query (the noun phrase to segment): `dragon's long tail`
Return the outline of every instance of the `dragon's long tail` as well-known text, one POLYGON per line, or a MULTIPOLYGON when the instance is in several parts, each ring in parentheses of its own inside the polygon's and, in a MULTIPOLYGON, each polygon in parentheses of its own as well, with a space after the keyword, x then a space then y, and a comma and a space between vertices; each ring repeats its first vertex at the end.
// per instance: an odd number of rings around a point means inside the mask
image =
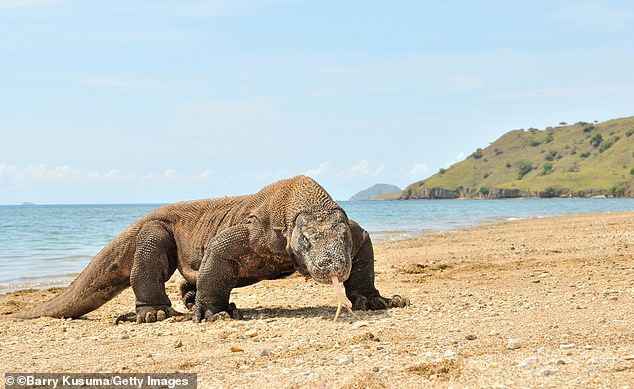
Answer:
POLYGON ((60 318, 77 318, 100 307, 130 285, 130 275, 134 254, 135 247, 136 225, 132 225, 106 246, 92 259, 88 265, 72 283, 62 293, 45 303, 27 310, 13 314, 9 317, 22 318, 35 318, 44 316, 60 318))

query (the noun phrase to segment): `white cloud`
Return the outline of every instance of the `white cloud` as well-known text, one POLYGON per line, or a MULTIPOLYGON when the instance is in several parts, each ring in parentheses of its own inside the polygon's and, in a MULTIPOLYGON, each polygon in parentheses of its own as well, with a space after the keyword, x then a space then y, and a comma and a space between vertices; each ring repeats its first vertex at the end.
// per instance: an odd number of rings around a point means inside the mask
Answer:
POLYGON ((162 173, 161 181, 166 183, 173 184, 177 183, 179 184, 183 184, 186 182, 194 182, 195 180, 193 176, 186 175, 181 173, 175 169, 167 169, 162 173))
POLYGON ((467 156, 468 155, 463 152, 462 152, 457 155, 456 156, 453 160, 446 163, 445 167, 448 168, 455 163, 463 161, 467 156))
MULTIPOLYGON (((186 177, 182 175, 175 169, 167 169, 162 174, 148 173, 141 176, 132 171, 124 171, 117 168, 113 168, 104 173, 97 170, 93 170, 85 171, 66 165, 55 167, 49 167, 44 164, 33 164, 22 168, 0 162, 0 182, 8 182, 14 185, 33 185, 44 184, 48 185, 73 184, 84 186, 92 184, 107 183, 146 184, 152 182, 171 182, 182 179, 194 181, 196 177, 186 177)), ((208 170, 198 175, 206 177, 210 175, 212 171, 208 170)))
POLYGON ((172 179, 177 177, 178 175, 178 173, 176 169, 167 169, 169 170, 164 171, 163 175, 165 178, 172 179))
POLYGON ((213 170, 209 169, 206 169, 194 177, 194 180, 197 181, 204 181, 213 178, 214 174, 215 174, 213 170))
POLYGON ((150 174, 146 174, 141 177, 141 181, 147 183, 156 180, 158 177, 158 175, 154 173, 148 173, 150 174))
POLYGON ((428 165, 424 163, 419 163, 410 169, 409 174, 410 176, 415 177, 420 177, 425 175, 428 173, 429 169, 428 165))
POLYGON ((40 180, 44 178, 46 171, 46 166, 42 164, 34 164, 25 168, 19 169, 14 166, 8 166, 8 172, 10 177, 21 180, 40 180))
POLYGON ((116 179, 122 177, 122 173, 120 169, 113 168, 110 171, 103 175, 98 177, 100 179, 105 179, 109 180, 112 179, 116 179))
POLYGON ((33 164, 23 168, 19 168, 15 166, 2 163, 0 163, 0 178, 4 181, 5 179, 13 183, 18 182, 30 183, 37 182, 64 184, 75 181, 80 175, 79 171, 69 166, 61 166, 53 168, 50 168, 43 164, 33 164))
POLYGON ((381 176, 385 172, 386 168, 384 164, 380 164, 376 166, 366 160, 362 160, 357 164, 348 168, 346 172, 348 176, 352 178, 363 177, 368 177, 377 178, 381 176))
POLYGON ((385 164, 376 165, 366 160, 362 160, 354 165, 344 168, 337 167, 329 162, 323 162, 316 168, 307 170, 301 173, 302 174, 315 178, 322 177, 328 177, 344 179, 379 179, 383 176, 387 169, 385 164))
POLYGON ((74 181, 79 176, 80 172, 69 166, 61 166, 52 169, 47 172, 47 179, 56 182, 63 182, 74 181))
POLYGON ((303 172, 301 174, 308 176, 312 178, 322 177, 330 174, 334 174, 335 170, 329 162, 324 162, 320 164, 320 166, 314 169, 310 169, 303 172))
POLYGON ((92 170, 86 173, 80 172, 77 178, 81 179, 83 186, 93 183, 105 182, 112 183, 124 183, 122 182, 133 183, 143 179, 134 172, 125 172, 117 168, 113 168, 102 174, 102 173, 96 170, 92 170))

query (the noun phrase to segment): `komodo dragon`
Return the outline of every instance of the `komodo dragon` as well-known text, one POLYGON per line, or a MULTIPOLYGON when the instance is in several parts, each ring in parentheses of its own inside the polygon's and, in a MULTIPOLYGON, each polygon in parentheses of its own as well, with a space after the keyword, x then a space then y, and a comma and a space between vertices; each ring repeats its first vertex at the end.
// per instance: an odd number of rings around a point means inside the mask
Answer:
POLYGON ((193 317, 194 321, 211 320, 236 313, 234 304, 229 302, 231 290, 263 280, 281 278, 296 271, 321 283, 330 283, 334 276, 343 282, 346 294, 354 310, 376 310, 404 306, 408 302, 399 296, 383 298, 374 285, 374 261, 372 244, 368 233, 346 215, 323 188, 308 176, 299 176, 269 184, 256 194, 176 203, 158 208, 130 226, 98 253, 70 286, 50 301, 34 308, 12 315, 19 318, 33 318, 43 316, 63 318, 77 318, 100 307, 131 284, 136 298, 136 311, 120 317, 116 320, 133 320, 137 322, 151 322, 182 314, 173 309, 165 290, 165 283, 177 268, 185 280, 181 286, 181 295, 188 308, 194 308, 193 317))

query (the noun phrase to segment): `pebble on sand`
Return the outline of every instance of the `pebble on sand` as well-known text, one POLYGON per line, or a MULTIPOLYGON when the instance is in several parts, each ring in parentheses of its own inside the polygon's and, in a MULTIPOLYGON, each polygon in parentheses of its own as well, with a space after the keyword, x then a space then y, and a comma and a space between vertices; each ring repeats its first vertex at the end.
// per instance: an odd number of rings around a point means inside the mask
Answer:
POLYGON ((506 347, 507 349, 512 350, 518 349, 522 347, 522 343, 520 340, 514 339, 509 339, 507 344, 506 347))

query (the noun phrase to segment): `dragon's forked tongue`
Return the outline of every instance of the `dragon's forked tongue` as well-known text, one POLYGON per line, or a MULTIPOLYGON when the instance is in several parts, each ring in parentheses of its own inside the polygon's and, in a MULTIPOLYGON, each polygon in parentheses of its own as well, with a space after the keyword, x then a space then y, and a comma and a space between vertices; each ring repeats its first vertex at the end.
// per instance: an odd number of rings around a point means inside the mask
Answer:
POLYGON ((337 321, 338 318, 341 311, 342 306, 345 306, 352 316, 356 318, 357 317, 352 310, 349 302, 345 296, 342 289, 341 284, 337 276, 332 276, 332 282, 334 290, 338 300, 338 304, 336 313, 333 321, 337 321))

